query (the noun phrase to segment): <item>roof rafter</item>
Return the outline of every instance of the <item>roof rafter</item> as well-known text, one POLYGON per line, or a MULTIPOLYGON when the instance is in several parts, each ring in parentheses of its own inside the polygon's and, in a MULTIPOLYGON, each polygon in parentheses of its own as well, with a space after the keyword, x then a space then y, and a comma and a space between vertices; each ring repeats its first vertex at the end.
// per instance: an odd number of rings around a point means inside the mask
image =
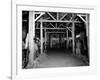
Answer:
POLYGON ((79 19, 80 17, 82 21, 86 23, 86 20, 80 15, 78 15, 79 19))
POLYGON ((51 22, 50 25, 54 28, 55 28, 53 24, 51 22))
POLYGON ((48 11, 47 13, 52 19, 56 20, 48 11))
POLYGON ((68 31, 69 30, 71 32, 73 31, 68 27, 66 27, 68 31))
MULTIPOLYGON (((53 20, 41 20, 43 19, 37 21, 44 22, 73 22, 69 20, 64 21, 62 20, 55 20, 57 21, 53 20)), ((73 21, 76 23, 82 23, 79 21, 73 21)))
POLYGON ((60 20, 62 20, 67 14, 67 13, 61 17, 60 20))
POLYGON ((40 15, 34 20, 37 21, 44 13, 45 15, 45 12, 41 12, 40 15))

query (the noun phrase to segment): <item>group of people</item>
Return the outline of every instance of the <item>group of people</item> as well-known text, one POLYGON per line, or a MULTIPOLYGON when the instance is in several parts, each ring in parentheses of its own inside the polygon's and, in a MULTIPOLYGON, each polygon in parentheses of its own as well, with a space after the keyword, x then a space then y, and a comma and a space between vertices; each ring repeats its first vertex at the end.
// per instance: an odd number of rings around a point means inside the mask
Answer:
POLYGON ((32 41, 32 43, 29 42, 30 38, 29 39, 29 34, 25 31, 27 30, 23 30, 22 33, 22 68, 30 68, 34 66, 34 61, 35 61, 38 56, 39 58, 40 52, 40 39, 38 37, 34 37, 32 41), (32 45, 30 49, 29 45, 30 44, 32 45))
POLYGON ((87 44, 87 40, 85 35, 84 32, 81 32, 80 35, 80 37, 76 39, 75 43, 76 41, 76 56, 81 57, 81 55, 87 56, 88 58, 88 53, 87 49, 88 51, 87 47, 88 49, 87 44))
MULTIPOLYGON (((75 55, 79 57, 81 57, 83 55, 87 57, 89 57, 88 52, 88 47, 87 38, 85 34, 85 32, 80 32, 79 36, 77 37, 75 37, 75 55)), ((68 45, 69 49, 72 49, 72 44, 73 46, 72 42, 72 38, 69 38, 69 44, 68 45)))

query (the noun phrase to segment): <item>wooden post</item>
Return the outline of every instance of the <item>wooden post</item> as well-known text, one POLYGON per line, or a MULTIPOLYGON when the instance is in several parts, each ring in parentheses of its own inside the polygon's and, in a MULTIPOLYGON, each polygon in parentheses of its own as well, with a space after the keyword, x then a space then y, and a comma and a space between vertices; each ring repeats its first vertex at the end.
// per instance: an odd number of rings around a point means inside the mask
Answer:
POLYGON ((43 22, 40 22, 40 33, 41 45, 41 55, 43 52, 43 22))
POLYGON ((72 25, 72 38, 73 42, 72 40, 73 46, 72 51, 73 49, 73 54, 75 54, 75 24, 73 20, 72 25))
POLYGON ((57 21, 56 23, 56 29, 57 27, 57 21))
POLYGON ((35 16, 34 12, 30 11, 29 14, 29 36, 28 34, 29 38, 29 49, 30 53, 29 56, 29 60, 28 67, 31 67, 33 65, 34 57, 34 40, 33 39, 35 35, 35 22, 34 18, 35 20, 35 16))
POLYGON ((34 15, 34 12, 31 11, 31 12, 29 12, 29 49, 30 49, 30 53, 33 53, 33 47, 35 47, 33 46, 34 45, 33 39, 35 35, 35 21, 34 21, 34 17, 35 15, 34 15), (33 44, 33 45, 32 45, 33 44))
POLYGON ((57 20, 59 20, 59 13, 57 11, 57 20))
POLYGON ((68 49, 68 30, 66 28, 66 46, 68 49))
POLYGON ((50 33, 50 48, 52 48, 52 35, 50 33))
POLYGON ((87 38, 89 33, 88 32, 89 28, 89 24, 88 19, 89 21, 88 16, 87 14, 86 17, 86 24, 85 22, 86 26, 86 32, 87 38))
POLYGON ((87 40, 87 44, 88 54, 87 52, 88 56, 89 59, 89 14, 87 14, 86 17, 86 32, 87 40))
POLYGON ((45 50, 46 48, 46 44, 47 38, 46 27, 45 25, 45 50))

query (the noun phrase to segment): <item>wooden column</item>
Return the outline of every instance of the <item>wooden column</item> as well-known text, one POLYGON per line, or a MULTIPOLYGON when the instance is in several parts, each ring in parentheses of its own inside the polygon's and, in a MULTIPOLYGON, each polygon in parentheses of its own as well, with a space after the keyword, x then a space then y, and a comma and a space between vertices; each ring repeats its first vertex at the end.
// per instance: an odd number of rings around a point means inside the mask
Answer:
POLYGON ((89 16, 87 14, 86 16, 86 24, 85 22, 86 26, 86 32, 87 38, 89 35, 89 31, 88 33, 89 27, 89 18, 88 20, 89 16))
POLYGON ((28 67, 31 67, 33 65, 34 57, 34 40, 33 39, 35 35, 35 19, 34 21, 35 17, 34 12, 30 11, 29 14, 29 31, 28 35, 29 39, 29 49, 30 53, 29 56, 29 60, 28 67))
POLYGON ((50 33, 50 48, 52 48, 52 35, 50 33))
POLYGON ((59 20, 59 13, 57 11, 57 20, 59 20))
POLYGON ((43 22, 40 22, 40 33, 41 45, 41 55, 43 52, 43 22))
POLYGON ((75 54, 75 24, 73 20, 72 25, 72 42, 73 46, 72 51, 73 49, 73 54, 75 54))
POLYGON ((87 40, 87 44, 88 54, 87 52, 88 55, 88 59, 89 57, 89 44, 90 46, 89 41, 89 14, 87 14, 86 17, 86 32, 87 40))
POLYGON ((68 30, 66 28, 66 46, 68 49, 68 30))
POLYGON ((46 27, 45 25, 45 50, 46 48, 46 44, 47 38, 46 27))
POLYGON ((57 27, 57 21, 56 23, 56 29, 57 27))
POLYGON ((34 45, 33 47, 34 44, 33 39, 35 35, 35 23, 34 18, 35 20, 34 16, 35 18, 34 12, 30 11, 29 14, 29 45, 30 53, 33 53, 33 49, 34 45), (33 45, 32 46, 32 44, 33 44, 33 45))

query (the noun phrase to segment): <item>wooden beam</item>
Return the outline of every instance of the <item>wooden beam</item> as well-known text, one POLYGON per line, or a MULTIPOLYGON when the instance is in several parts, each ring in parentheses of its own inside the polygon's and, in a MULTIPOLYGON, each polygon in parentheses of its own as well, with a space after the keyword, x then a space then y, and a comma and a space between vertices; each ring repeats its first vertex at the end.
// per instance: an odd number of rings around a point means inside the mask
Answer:
MULTIPOLYGON (((45 22, 64 22, 62 23, 70 22, 71 23, 73 21, 67 20, 64 21, 60 20, 39 20, 36 22, 42 22, 40 21, 45 22)), ((79 21, 74 21, 74 23, 82 23, 79 21)))
POLYGON ((40 14, 45 12, 33 12, 36 14, 40 14))
POLYGON ((68 27, 67 26, 67 31, 68 29, 71 33, 73 31, 68 27))
MULTIPOLYGON (((86 30, 87 42, 87 50, 88 48, 89 49, 89 46, 90 45, 89 42, 89 15, 87 13, 86 18, 86 30)), ((87 55, 88 53, 88 59, 90 57, 89 52, 89 50, 88 50, 88 51, 87 55)))
POLYGON ((73 43, 72 41, 73 45, 73 49, 72 47, 73 51, 72 49, 74 55, 75 53, 75 24, 76 23, 72 22, 72 37, 73 43))
POLYGON ((71 30, 72 30, 72 27, 67 27, 71 30))
POLYGON ((56 20, 48 11, 47 13, 52 19, 56 20))
POLYGON ((89 35, 89 31, 88 33, 89 29, 89 16, 87 14, 86 19, 86 24, 85 22, 86 26, 86 34, 88 38, 89 35))
POLYGON ((46 48, 47 37, 46 28, 45 29, 45 50, 46 48))
POLYGON ((57 11, 57 20, 59 20, 59 13, 57 11))
POLYGON ((86 21, 81 15, 77 15, 82 19, 82 21, 86 23, 86 21))
MULTIPOLYGON (((72 16, 69 21, 72 21, 73 20, 73 16, 72 16)), ((67 27, 69 24, 71 23, 67 23, 67 27)))
POLYGON ((33 45, 33 39, 35 35, 35 25, 34 16, 35 18, 34 14, 35 16, 34 12, 29 12, 29 46, 30 50, 32 50, 29 52, 33 53, 34 52, 30 52, 34 50, 32 49, 33 47, 32 43, 33 45))
POLYGON ((41 22, 40 25, 40 33, 41 45, 41 54, 43 54, 43 28, 42 30, 43 26, 43 22, 41 22))
POLYGON ((40 14, 35 20, 36 22, 44 13, 43 12, 41 13, 40 14))
MULTIPOLYGON (((52 41, 50 38, 50 48, 52 48, 52 41)), ((49 37, 51 38, 51 36, 49 37)))
POLYGON ((51 22, 50 25, 54 28, 55 28, 53 24, 51 22))
POLYGON ((51 18, 49 17, 48 17, 43 20, 47 20, 51 18))
POLYGON ((33 65, 34 57, 34 43, 33 39, 35 35, 35 21, 34 20, 35 16, 34 12, 30 11, 29 14, 29 52, 30 50, 29 56, 29 60, 28 67, 32 66, 33 65))
POLYGON ((56 29, 57 27, 57 22, 56 24, 56 29))
POLYGON ((67 33, 65 32, 46 32, 49 33, 67 33))
POLYGON ((61 21, 67 14, 67 13, 63 15, 60 19, 61 21))
MULTIPOLYGON (((65 28, 46 28, 47 29, 67 29, 65 28)), ((40 28, 36 28, 36 29, 40 29, 40 28)), ((46 29, 44 28, 42 28, 42 29, 46 29)))
POLYGON ((77 14, 85 17, 88 15, 84 14, 77 14))
POLYGON ((66 28, 66 46, 68 49, 68 30, 66 28))

